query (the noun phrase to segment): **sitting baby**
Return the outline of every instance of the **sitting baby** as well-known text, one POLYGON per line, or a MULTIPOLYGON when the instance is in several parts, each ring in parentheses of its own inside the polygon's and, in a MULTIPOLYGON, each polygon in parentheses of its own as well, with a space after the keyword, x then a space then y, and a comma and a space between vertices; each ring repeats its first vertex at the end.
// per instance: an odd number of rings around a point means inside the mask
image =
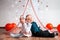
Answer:
POLYGON ((32 35, 30 30, 31 26, 31 24, 27 22, 27 19, 26 21, 23 15, 20 16, 20 21, 17 27, 15 28, 13 29, 15 30, 11 30, 10 35, 10 36, 15 37, 20 37, 25 36, 30 37, 32 35))

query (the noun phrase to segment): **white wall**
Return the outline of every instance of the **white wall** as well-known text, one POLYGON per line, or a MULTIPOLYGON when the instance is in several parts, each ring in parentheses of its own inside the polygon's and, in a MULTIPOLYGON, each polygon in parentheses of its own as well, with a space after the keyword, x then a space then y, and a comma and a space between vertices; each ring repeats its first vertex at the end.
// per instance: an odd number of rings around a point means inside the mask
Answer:
MULTIPOLYGON (((39 0, 39 3, 38 0, 32 0, 33 4, 33 5, 38 16, 41 22, 42 22, 44 26, 48 23, 52 23, 54 26, 55 28, 60 22, 60 17, 59 19, 60 15, 60 0, 39 0), (48 5, 48 6, 47 7, 47 5, 48 5)), ((0 26, 4 26, 6 23, 13 22, 18 23, 19 22, 18 19, 19 21, 19 16, 23 13, 24 9, 23 5, 26 5, 27 0, 21 0, 21 2, 17 2, 20 0, 0 0, 0 26)), ((30 1, 26 10, 25 15, 29 13, 31 13, 32 14, 34 18, 38 25, 38 22, 35 16, 31 6, 30 1)))

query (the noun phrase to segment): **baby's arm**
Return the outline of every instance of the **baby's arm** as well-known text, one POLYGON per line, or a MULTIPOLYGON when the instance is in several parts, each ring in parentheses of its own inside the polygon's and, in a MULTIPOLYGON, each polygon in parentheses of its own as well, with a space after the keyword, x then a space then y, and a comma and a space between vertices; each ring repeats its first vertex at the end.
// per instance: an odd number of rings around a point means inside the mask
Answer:
POLYGON ((29 33, 31 27, 30 24, 26 25, 28 24, 24 23, 24 27, 26 34, 29 33))
POLYGON ((27 25, 27 29, 25 29, 29 32, 31 28, 31 25, 33 24, 29 23, 27 25))
POLYGON ((11 30, 11 33, 17 33, 15 34, 20 33, 21 29, 21 24, 18 24, 20 25, 16 25, 18 26, 14 28, 11 30))
POLYGON ((30 30, 31 28, 31 24, 29 23, 27 24, 25 24, 25 28, 26 34, 24 35, 28 37, 32 35, 30 30))
POLYGON ((18 34, 21 30, 21 28, 17 27, 13 30, 12 29, 12 33, 18 34))
POLYGON ((27 26, 26 30, 27 34, 31 35, 31 30, 30 32, 31 27, 31 23, 28 23, 27 26))

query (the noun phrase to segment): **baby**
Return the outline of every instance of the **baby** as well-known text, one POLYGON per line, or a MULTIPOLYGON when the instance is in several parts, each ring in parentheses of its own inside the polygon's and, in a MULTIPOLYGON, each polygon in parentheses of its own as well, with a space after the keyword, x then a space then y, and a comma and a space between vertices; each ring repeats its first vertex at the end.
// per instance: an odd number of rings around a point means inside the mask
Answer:
POLYGON ((32 35, 30 30, 31 28, 31 24, 29 20, 25 19, 23 15, 21 15, 19 21, 20 19, 19 25, 18 23, 17 27, 10 31, 10 36, 15 37, 20 37, 25 36, 30 37, 32 35))
POLYGON ((30 25, 32 24, 27 24, 27 19, 26 21, 23 15, 21 15, 20 18, 20 24, 19 24, 22 30, 21 33, 25 36, 30 37, 31 35, 31 31, 30 30, 31 26, 30 25))
POLYGON ((20 19, 20 21, 17 26, 17 27, 12 29, 11 31, 10 29, 10 36, 13 37, 22 37, 24 33, 25 34, 26 33, 25 28, 26 27, 28 26, 25 24, 25 17, 24 19, 23 15, 21 15, 19 21, 20 19))

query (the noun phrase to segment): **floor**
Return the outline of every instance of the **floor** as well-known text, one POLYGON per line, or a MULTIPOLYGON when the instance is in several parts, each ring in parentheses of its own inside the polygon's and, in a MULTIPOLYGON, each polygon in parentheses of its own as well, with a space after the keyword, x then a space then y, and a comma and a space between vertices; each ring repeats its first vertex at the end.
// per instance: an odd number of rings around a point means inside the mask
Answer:
POLYGON ((14 38, 10 37, 4 29, 0 29, 0 40, 60 40, 60 36, 57 36, 53 38, 47 38, 43 37, 45 38, 39 37, 26 37, 14 38))

